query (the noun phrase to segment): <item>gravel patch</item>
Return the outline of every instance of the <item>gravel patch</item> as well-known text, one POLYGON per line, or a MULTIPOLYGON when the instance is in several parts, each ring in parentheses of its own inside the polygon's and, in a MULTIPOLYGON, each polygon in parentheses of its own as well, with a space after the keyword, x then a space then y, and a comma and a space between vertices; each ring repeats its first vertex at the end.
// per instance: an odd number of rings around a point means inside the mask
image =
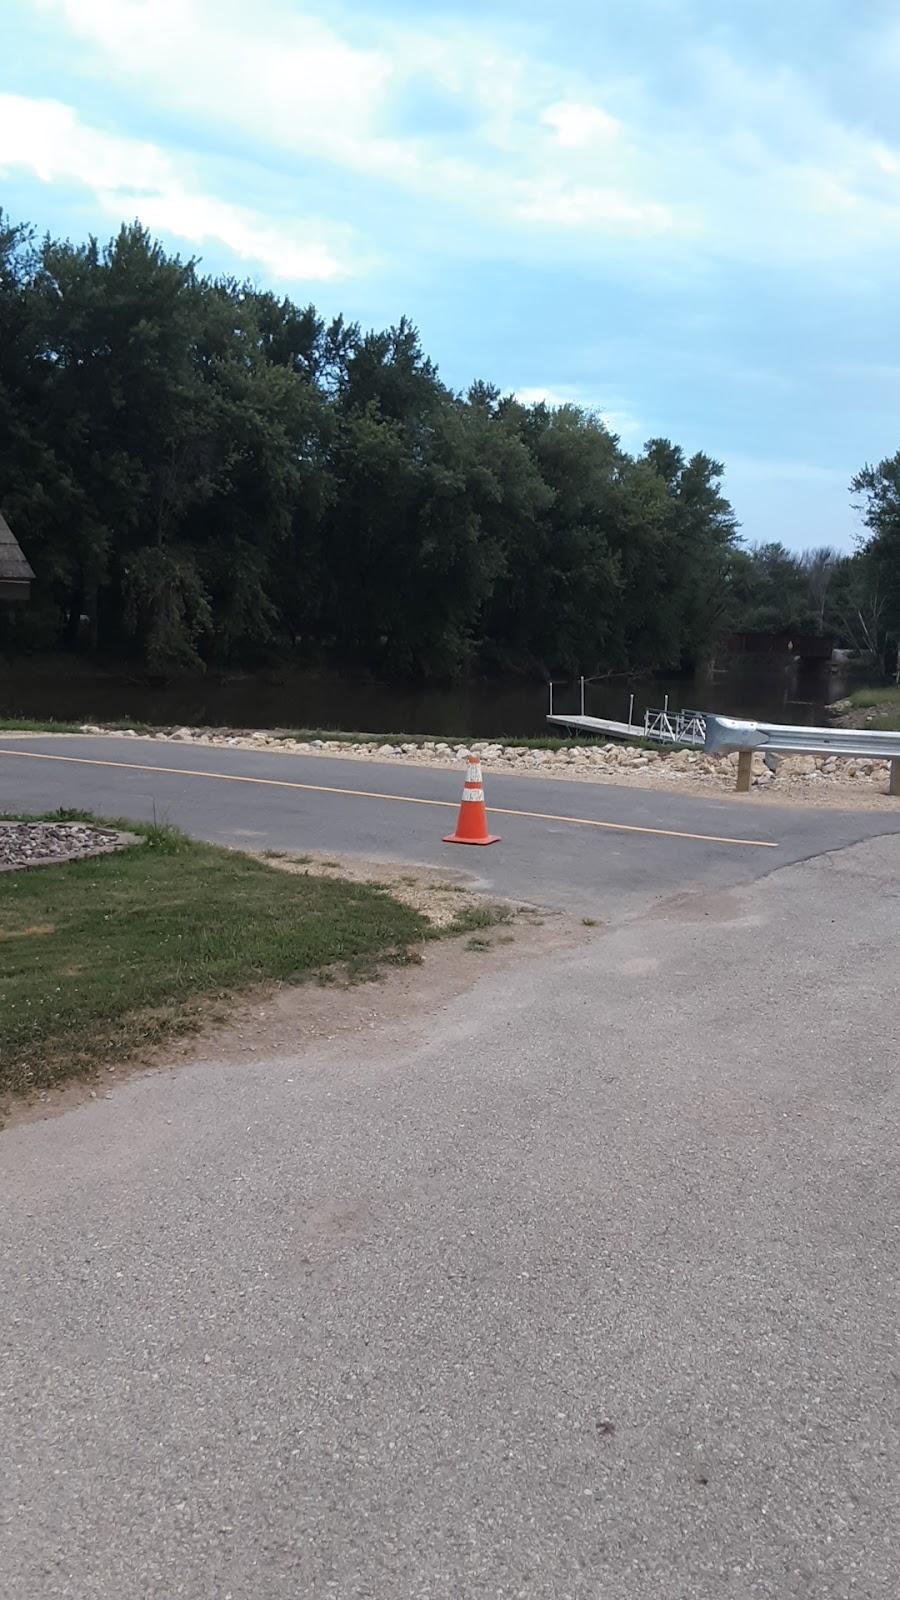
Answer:
POLYGON ((62 863, 110 852, 139 842, 137 835, 77 822, 0 822, 0 872, 62 863))

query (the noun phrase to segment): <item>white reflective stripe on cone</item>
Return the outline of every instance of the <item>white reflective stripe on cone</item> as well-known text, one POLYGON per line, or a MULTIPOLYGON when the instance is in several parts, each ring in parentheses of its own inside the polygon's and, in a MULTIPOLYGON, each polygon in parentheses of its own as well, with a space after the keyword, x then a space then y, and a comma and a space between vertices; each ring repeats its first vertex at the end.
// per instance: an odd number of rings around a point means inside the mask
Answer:
POLYGON ((483 778, 482 769, 480 763, 470 763, 468 767, 466 778, 466 783, 483 783, 483 778))
POLYGON ((482 788, 469 790, 468 788, 463 791, 462 799, 463 803, 470 802, 484 802, 484 792, 482 788))

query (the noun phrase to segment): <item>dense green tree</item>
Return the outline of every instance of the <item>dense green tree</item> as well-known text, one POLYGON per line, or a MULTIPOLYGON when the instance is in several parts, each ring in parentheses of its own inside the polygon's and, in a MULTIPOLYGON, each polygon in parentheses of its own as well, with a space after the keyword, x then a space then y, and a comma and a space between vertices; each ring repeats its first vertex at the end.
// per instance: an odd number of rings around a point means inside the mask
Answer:
POLYGON ((889 664, 900 677, 900 454, 899 450, 894 456, 882 460, 878 466, 866 465, 852 480, 851 492, 855 495, 868 536, 861 547, 858 572, 854 574, 857 623, 864 619, 868 646, 887 671, 889 664))
POLYGON ((781 543, 771 542, 754 546, 747 552, 739 553, 732 572, 732 591, 736 623, 742 630, 764 632, 812 629, 811 604, 809 585, 800 560, 781 543))
POLYGON ((502 408, 501 423, 531 458, 528 475, 529 502, 506 535, 502 606, 509 631, 509 642, 521 665, 538 666, 548 671, 586 669, 591 671, 609 662, 620 581, 619 567, 607 538, 618 460, 616 441, 600 421, 570 405, 554 409, 541 404, 526 409, 512 402, 502 408))
POLYGON ((386 676, 451 677, 469 670, 602 671, 684 666, 703 658, 732 619, 744 583, 746 606, 764 616, 766 583, 756 557, 741 557, 717 462, 656 439, 635 459, 598 416, 571 406, 525 405, 480 381, 463 396, 446 388, 408 319, 372 333, 234 280, 211 280, 166 251, 137 224, 123 227, 107 246, 42 240, 0 218, 0 500, 38 574, 34 605, 11 623, 21 644, 81 646, 132 657, 162 675, 294 650, 306 661, 327 661, 386 676))
POLYGON ((822 546, 806 550, 800 558, 800 565, 806 582, 808 603, 817 631, 820 635, 825 632, 831 586, 841 561, 840 553, 831 546, 822 546))
POLYGON ((735 516, 721 489, 723 465, 701 452, 686 460, 679 446, 658 438, 646 444, 644 459, 666 488, 664 518, 667 536, 665 554, 669 649, 670 665, 695 666, 706 661, 733 614, 732 579, 738 531, 735 516))
POLYGON ((889 650, 892 633, 886 589, 878 561, 864 549, 852 556, 840 559, 835 566, 827 596, 826 625, 837 637, 841 644, 873 662, 883 672, 889 668, 889 650))

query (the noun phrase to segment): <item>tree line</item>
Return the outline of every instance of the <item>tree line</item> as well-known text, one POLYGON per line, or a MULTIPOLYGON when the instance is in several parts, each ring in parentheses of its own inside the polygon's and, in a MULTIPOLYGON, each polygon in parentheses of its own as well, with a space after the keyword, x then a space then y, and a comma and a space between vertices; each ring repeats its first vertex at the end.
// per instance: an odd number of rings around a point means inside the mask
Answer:
POLYGON ((735 551, 732 575, 732 615, 739 631, 828 634, 886 675, 900 670, 900 454, 875 466, 866 466, 849 485, 867 531, 860 534, 856 551, 848 556, 826 545, 795 554, 780 543, 766 543, 735 551))
MULTIPOLYGON (((836 603, 880 637, 896 623, 897 588, 862 599, 861 557, 842 561, 825 552, 800 562, 778 546, 744 549, 716 460, 658 438, 631 455, 598 415, 574 406, 526 405, 481 380, 461 395, 443 383, 410 321, 373 333, 234 279, 212 278, 163 249, 139 224, 124 226, 105 247, 44 238, 0 215, 0 504, 38 576, 32 605, 2 619, 8 649, 91 648, 167 675, 208 666, 255 665, 289 651, 301 659, 395 678, 501 672, 628 671, 689 667, 709 657, 722 633, 736 627, 790 625, 833 626, 836 603)), ((860 483, 877 547, 883 513, 900 525, 900 467, 895 463, 893 500, 884 496, 883 467, 860 483)))

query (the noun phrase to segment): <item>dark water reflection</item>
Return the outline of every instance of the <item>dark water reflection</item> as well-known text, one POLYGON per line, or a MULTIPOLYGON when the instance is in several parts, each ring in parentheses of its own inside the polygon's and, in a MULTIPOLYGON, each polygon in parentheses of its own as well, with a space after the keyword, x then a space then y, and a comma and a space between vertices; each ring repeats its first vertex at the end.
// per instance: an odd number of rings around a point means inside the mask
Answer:
MULTIPOLYGON (((511 679, 449 687, 422 685, 389 687, 350 677, 285 669, 265 674, 208 674, 165 685, 148 684, 120 671, 104 670, 80 659, 36 659, 0 664, 0 715, 99 721, 130 717, 151 723, 246 727, 308 727, 348 730, 489 736, 538 734, 546 730, 547 685, 511 679)), ((821 722, 825 706, 848 691, 849 669, 747 657, 697 679, 656 677, 629 683, 622 679, 587 684, 585 708, 589 714, 627 721, 630 692, 635 694, 634 719, 641 720, 646 707, 661 707, 668 693, 670 709, 692 708, 794 723, 821 722)), ((578 710, 579 686, 556 684, 553 704, 558 711, 578 710)))

